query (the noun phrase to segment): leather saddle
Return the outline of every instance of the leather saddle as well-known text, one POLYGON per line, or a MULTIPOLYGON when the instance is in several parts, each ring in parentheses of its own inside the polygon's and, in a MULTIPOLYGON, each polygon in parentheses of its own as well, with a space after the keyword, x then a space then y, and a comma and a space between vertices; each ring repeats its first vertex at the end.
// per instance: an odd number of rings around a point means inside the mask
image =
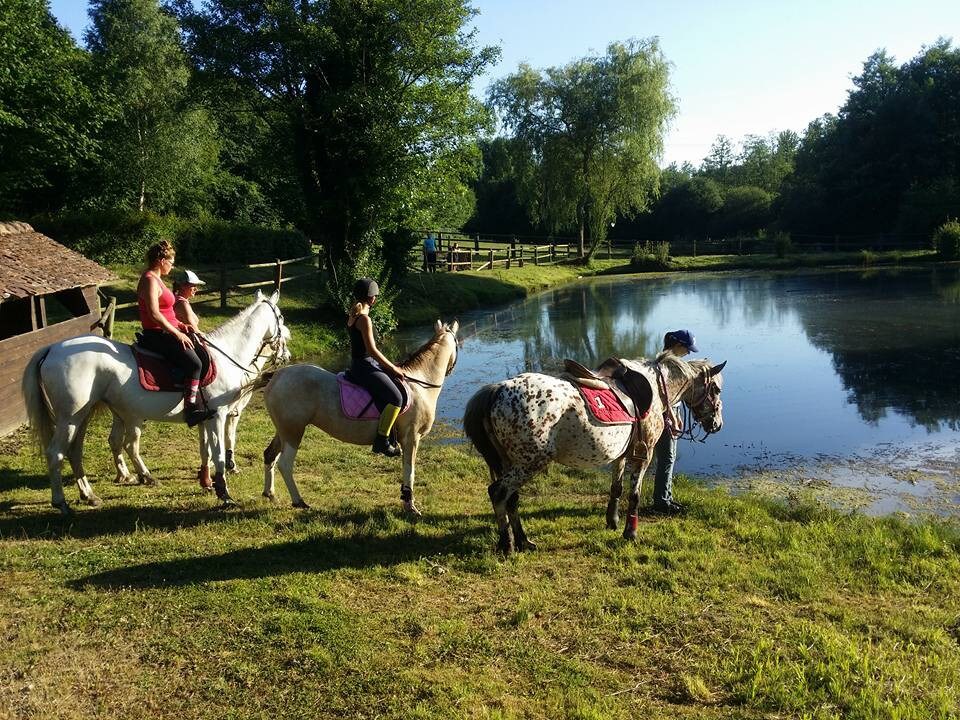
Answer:
MULTIPOLYGON (((141 386, 147 391, 176 392, 182 392, 185 386, 183 373, 181 369, 173 365, 162 355, 146 348, 141 345, 142 335, 138 332, 136 336, 136 342, 130 345, 138 367, 138 373, 141 386)), ((194 341, 194 349, 202 362, 200 387, 205 387, 215 380, 217 375, 217 368, 205 344, 201 341, 194 341)))
POLYGON ((645 375, 632 369, 616 358, 609 358, 594 371, 571 359, 564 359, 565 371, 561 377, 575 384, 596 389, 611 389, 632 417, 638 419, 645 418, 653 402, 654 388, 645 375))

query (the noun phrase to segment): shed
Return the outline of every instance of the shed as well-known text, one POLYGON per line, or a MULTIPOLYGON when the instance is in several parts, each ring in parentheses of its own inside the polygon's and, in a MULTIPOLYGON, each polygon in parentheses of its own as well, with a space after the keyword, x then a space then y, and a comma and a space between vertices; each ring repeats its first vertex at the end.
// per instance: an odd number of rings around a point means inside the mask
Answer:
POLYGON ((34 352, 45 346, 64 339, 97 331, 100 318, 100 306, 96 285, 119 279, 105 268, 34 230, 29 224, 21 222, 0 222, 0 435, 5 435, 28 421, 20 390, 23 372, 34 352))

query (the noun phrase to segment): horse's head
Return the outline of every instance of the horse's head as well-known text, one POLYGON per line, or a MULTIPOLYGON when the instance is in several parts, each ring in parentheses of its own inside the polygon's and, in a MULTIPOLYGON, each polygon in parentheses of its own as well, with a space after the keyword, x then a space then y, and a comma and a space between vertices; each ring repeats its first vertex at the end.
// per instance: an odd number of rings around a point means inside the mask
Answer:
POLYGON ((288 345, 290 338, 290 331, 284 323, 284 319, 278 305, 279 297, 279 289, 267 298, 258 289, 255 301, 256 304, 262 303, 269 307, 271 312, 270 317, 265 327, 263 338, 263 345, 260 352, 263 353, 264 349, 269 348, 269 364, 277 366, 289 363, 291 356, 288 345))
POLYGON ((435 325, 435 333, 434 340, 439 343, 450 342, 452 351, 449 359, 445 373, 445 377, 451 374, 456 364, 458 358, 460 342, 457 337, 457 333, 459 329, 459 322, 455 319, 452 324, 443 323, 438 319, 435 325))
POLYGON ((726 361, 716 366, 711 366, 709 360, 702 360, 689 363, 699 371, 684 395, 684 401, 690 408, 695 418, 708 434, 717 433, 722 427, 722 401, 721 396, 723 381, 721 373, 726 364, 726 361))

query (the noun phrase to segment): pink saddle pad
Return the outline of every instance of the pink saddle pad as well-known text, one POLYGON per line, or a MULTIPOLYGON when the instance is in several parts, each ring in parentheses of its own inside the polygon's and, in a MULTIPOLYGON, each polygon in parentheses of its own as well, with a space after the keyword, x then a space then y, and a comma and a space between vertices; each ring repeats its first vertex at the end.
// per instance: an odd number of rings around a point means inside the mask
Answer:
MULTIPOLYGON (((343 371, 337 374, 342 412, 349 419, 363 420, 378 419, 380 415, 369 392, 361 386, 347 380, 343 371)), ((404 394, 406 398, 405 406, 401 409, 401 414, 405 413, 411 405, 411 395, 404 382, 404 394)))
POLYGON ((594 418, 599 422, 605 424, 629 424, 635 422, 635 418, 628 413, 612 390, 590 388, 578 385, 577 387, 584 399, 594 418))

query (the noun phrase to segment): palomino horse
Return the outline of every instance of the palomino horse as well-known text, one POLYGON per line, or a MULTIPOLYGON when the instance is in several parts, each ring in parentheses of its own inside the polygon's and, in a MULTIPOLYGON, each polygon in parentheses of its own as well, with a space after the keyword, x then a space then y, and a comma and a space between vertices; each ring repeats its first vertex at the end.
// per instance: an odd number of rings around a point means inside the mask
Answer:
POLYGON ((655 359, 628 363, 651 383, 653 401, 645 417, 638 421, 636 443, 633 425, 603 425, 590 415, 578 390, 567 380, 536 373, 526 373, 498 383, 484 386, 468 402, 464 418, 465 432, 488 465, 492 482, 488 489, 499 529, 499 549, 505 553, 536 548, 525 533, 518 513, 519 487, 553 461, 574 468, 594 468, 612 462, 612 480, 607 513, 607 527, 616 529, 624 468, 630 466, 629 516, 623 537, 635 539, 642 478, 653 457, 655 445, 664 429, 664 410, 682 399, 708 434, 722 429, 721 371, 726 363, 711 368, 708 359, 688 362, 664 352, 655 359))
MULTIPOLYGON (((36 352, 25 370, 22 387, 32 431, 44 449, 50 475, 53 505, 66 515, 70 511, 63 492, 62 468, 65 458, 70 461, 83 502, 97 506, 102 501, 94 494, 83 469, 83 440, 95 405, 106 404, 116 417, 110 443, 118 473, 124 467, 122 452, 125 447, 140 479, 150 480, 150 473, 139 454, 139 440, 145 420, 182 422, 182 393, 145 391, 139 383, 137 366, 130 346, 89 334, 56 343, 36 352)), ((279 292, 266 299, 258 290, 254 303, 208 335, 215 353, 219 353, 217 378, 203 390, 210 406, 219 412, 205 424, 206 444, 212 452, 216 471, 214 486, 223 503, 230 502, 225 480, 224 428, 228 412, 247 388, 268 368, 287 361, 289 332, 277 307, 279 292)))
MULTIPOLYGON (((352 420, 343 414, 336 375, 315 365, 299 364, 284 368, 277 372, 266 387, 264 394, 265 404, 276 428, 276 434, 264 453, 264 497, 274 499, 274 469, 278 464, 294 507, 307 508, 293 477, 293 466, 306 426, 313 424, 336 439, 352 444, 371 445, 375 437, 378 420, 352 420)), ((458 355, 456 334, 459 328, 457 320, 448 326, 437 320, 433 337, 399 366, 407 378, 407 389, 411 396, 410 407, 397 418, 395 430, 403 452, 403 473, 401 499, 408 514, 415 518, 420 516, 413 495, 416 456, 420 441, 432 428, 437 403, 444 379, 453 371, 458 355)))

